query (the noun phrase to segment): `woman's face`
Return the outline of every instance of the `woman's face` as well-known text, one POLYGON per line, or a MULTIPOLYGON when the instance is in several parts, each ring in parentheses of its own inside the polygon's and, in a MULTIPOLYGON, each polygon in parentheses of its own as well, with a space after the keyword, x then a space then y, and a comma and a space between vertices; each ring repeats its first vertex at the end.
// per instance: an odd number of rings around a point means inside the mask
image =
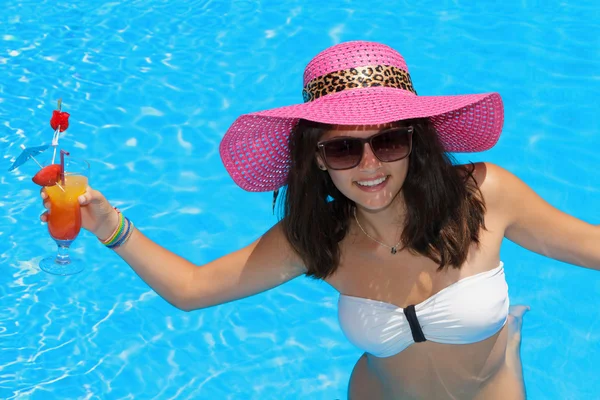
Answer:
MULTIPOLYGON (((336 170, 328 169, 322 173, 328 173, 339 191, 358 205, 373 211, 381 210, 389 206, 396 198, 402 187, 407 175, 410 156, 395 162, 381 162, 374 154, 368 142, 364 147, 363 156, 358 166, 345 170, 336 170)), ((377 125, 340 125, 334 126, 321 137, 320 142, 342 136, 351 137, 367 138, 387 128, 407 125, 401 122, 377 125)), ((326 166, 320 154, 316 154, 319 166, 326 166)))

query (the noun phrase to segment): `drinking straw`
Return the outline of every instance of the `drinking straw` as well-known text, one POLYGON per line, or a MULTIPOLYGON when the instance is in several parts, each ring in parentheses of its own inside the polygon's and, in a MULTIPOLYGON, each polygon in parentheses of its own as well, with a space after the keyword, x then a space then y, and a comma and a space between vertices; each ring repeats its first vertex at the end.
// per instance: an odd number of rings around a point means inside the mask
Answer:
POLYGON ((56 163, 55 162, 55 158, 58 144, 58 137, 60 129, 60 124, 54 133, 52 141, 53 151, 52 164, 56 163))
POLYGON ((64 186, 65 184, 65 180, 64 161, 64 157, 65 153, 68 157, 69 153, 61 149, 60 152, 61 163, 60 161, 61 169, 61 181, 64 186))
MULTIPOLYGON (((53 134, 52 145, 54 147, 52 160, 52 164, 54 164, 55 160, 57 145, 58 147, 58 142, 60 131, 60 125, 59 125, 53 134)), ((59 99, 58 102, 57 107, 59 111, 61 111, 62 99, 59 99)))

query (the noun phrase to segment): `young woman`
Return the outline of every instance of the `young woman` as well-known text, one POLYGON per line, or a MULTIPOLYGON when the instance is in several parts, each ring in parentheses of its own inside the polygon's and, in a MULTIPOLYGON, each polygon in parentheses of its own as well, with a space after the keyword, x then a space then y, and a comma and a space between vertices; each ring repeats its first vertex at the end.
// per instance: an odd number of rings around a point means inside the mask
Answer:
POLYGON ((277 191, 285 185, 283 219, 250 245, 198 268, 145 237, 97 191, 90 188, 80 198, 83 226, 120 255, 145 282, 176 307, 189 311, 220 304, 265 291, 303 274, 326 281, 339 291, 339 321, 349 340, 365 352, 354 367, 348 389, 350 399, 521 399, 526 398, 519 355, 521 322, 527 306, 509 306, 508 292, 499 250, 504 237, 540 254, 585 267, 600 269, 600 229, 569 216, 550 206, 512 174, 493 164, 453 165, 446 152, 489 150, 497 141, 503 125, 502 99, 496 93, 455 96, 417 96, 402 56, 386 45, 368 42, 347 42, 330 48, 317 55, 307 66, 304 77, 304 103, 238 117, 225 136, 220 147, 223 162, 236 183, 247 191, 277 191))

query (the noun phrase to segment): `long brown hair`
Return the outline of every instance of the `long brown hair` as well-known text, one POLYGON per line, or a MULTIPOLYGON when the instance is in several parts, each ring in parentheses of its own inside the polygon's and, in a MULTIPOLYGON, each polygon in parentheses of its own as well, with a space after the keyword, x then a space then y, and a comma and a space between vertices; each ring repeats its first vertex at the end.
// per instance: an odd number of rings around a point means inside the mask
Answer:
MULTIPOLYGON (((444 151, 434 126, 427 118, 408 121, 414 128, 413 147, 409 160, 408 174, 401 190, 405 200, 407 212, 402 237, 403 248, 429 258, 439 264, 439 269, 449 266, 459 268, 465 262, 471 243, 479 244, 479 230, 484 227, 485 207, 482 196, 473 176, 474 164, 461 173, 454 165, 456 161, 444 151)), ((315 160, 317 144, 328 127, 300 119, 289 139, 291 162, 284 198, 282 223, 286 237, 293 248, 302 259, 308 271, 306 275, 322 280, 335 272, 340 262, 340 243, 347 233, 355 203, 343 195, 335 186, 328 173, 319 170, 315 160)))

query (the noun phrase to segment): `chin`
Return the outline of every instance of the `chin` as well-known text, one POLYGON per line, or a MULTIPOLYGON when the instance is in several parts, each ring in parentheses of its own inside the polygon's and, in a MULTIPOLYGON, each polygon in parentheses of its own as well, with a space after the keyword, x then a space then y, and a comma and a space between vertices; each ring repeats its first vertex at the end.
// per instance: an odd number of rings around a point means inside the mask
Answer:
POLYGON ((375 199, 377 200, 369 199, 357 199, 355 201, 356 205, 364 209, 372 212, 376 212, 384 210, 388 208, 392 205, 394 199, 383 200, 385 199, 375 199))

